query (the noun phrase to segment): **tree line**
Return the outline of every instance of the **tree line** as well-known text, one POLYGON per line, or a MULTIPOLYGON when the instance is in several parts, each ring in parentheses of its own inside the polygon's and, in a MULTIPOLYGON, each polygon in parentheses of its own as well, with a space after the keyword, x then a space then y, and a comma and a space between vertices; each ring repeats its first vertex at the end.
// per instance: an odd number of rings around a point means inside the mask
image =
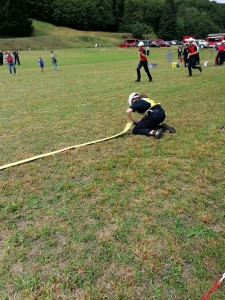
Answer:
POLYGON ((147 37, 155 35, 166 40, 177 39, 181 39, 183 35, 194 35, 200 38, 204 38, 210 33, 225 31, 225 4, 219 4, 214 1, 204 0, 84 0, 0 0, 1 9, 0 12, 0 36, 30 36, 33 32, 32 19, 49 22, 55 25, 68 27, 80 30, 118 32, 125 32, 130 33, 137 38, 147 37))

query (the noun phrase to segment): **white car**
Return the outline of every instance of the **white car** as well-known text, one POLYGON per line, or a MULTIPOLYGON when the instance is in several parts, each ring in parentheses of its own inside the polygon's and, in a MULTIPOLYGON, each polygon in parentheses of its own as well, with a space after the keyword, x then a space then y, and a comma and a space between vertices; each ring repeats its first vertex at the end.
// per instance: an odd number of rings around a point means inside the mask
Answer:
POLYGON ((209 42, 205 41, 206 40, 196 39, 195 41, 197 44, 201 49, 206 48, 210 47, 209 46, 209 42))

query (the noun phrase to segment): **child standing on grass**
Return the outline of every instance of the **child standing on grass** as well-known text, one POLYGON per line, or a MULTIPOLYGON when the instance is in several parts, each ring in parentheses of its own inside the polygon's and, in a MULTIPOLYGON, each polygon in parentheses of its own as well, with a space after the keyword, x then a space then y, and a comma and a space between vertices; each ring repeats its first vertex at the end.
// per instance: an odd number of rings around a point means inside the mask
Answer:
POLYGON ((39 59, 39 65, 41 69, 41 72, 44 72, 44 62, 41 56, 39 59))

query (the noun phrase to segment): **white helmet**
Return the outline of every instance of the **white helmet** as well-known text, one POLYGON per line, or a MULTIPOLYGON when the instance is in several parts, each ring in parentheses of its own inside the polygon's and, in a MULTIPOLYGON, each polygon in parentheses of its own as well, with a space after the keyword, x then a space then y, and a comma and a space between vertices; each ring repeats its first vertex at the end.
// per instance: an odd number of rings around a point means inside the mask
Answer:
POLYGON ((128 102, 130 106, 132 103, 133 98, 137 98, 141 95, 139 93, 133 92, 135 93, 131 93, 128 98, 128 102))
POLYGON ((144 43, 142 41, 138 43, 138 47, 143 47, 144 45, 144 43))
POLYGON ((188 42, 194 42, 195 40, 193 38, 189 38, 188 42))

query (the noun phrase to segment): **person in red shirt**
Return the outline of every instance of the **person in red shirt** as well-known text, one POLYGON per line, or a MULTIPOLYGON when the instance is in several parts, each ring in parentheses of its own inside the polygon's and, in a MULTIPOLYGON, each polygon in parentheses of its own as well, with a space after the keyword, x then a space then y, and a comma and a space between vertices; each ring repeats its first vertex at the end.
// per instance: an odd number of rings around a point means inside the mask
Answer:
POLYGON ((224 52, 225 48, 224 43, 225 43, 223 40, 220 45, 219 44, 217 48, 218 52, 216 58, 216 64, 218 65, 222 65, 224 62, 224 54, 225 54, 224 52))
POLYGON ((193 38, 191 38, 189 39, 188 54, 188 68, 189 76, 192 76, 192 69, 197 69, 201 72, 202 72, 202 68, 200 66, 196 66, 196 62, 198 58, 199 49, 198 48, 195 44, 192 43, 194 42, 193 38))
POLYGON ((144 48, 144 44, 143 42, 139 42, 138 46, 139 48, 139 52, 138 52, 140 56, 140 60, 137 67, 137 78, 135 82, 140 82, 141 77, 141 73, 140 70, 143 66, 145 71, 148 76, 150 82, 152 81, 152 77, 149 70, 148 65, 147 57, 146 52, 144 48))

